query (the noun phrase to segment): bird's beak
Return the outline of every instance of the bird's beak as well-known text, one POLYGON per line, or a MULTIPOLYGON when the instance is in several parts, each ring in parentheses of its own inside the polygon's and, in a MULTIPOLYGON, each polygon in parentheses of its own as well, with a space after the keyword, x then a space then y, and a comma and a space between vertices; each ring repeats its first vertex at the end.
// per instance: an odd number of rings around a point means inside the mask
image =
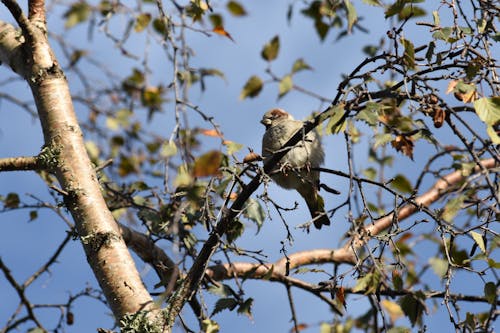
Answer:
POLYGON ((268 118, 263 118, 260 122, 267 128, 271 126, 271 120, 268 118))

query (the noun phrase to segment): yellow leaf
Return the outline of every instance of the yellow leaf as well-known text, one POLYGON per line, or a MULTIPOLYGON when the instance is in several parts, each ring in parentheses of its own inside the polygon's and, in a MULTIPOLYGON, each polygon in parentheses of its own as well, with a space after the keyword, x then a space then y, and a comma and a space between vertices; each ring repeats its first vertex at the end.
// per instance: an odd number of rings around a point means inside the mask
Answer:
POLYGON ((404 314, 399 304, 393 302, 385 299, 380 302, 382 307, 384 308, 389 315, 390 318, 392 323, 393 323, 398 319, 404 315, 404 314))

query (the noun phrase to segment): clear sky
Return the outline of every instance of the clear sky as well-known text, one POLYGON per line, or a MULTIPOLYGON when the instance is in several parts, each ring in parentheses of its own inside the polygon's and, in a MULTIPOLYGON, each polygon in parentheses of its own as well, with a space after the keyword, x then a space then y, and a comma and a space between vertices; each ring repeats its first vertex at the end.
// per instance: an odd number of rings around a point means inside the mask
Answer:
MULTIPOLYGON (((367 44, 377 44, 391 26, 381 9, 355 2, 363 26, 369 29, 369 33, 358 32, 336 41, 336 31, 332 30, 324 42, 320 42, 311 20, 306 20, 299 12, 302 3, 296 1, 293 18, 289 24, 286 18, 288 1, 257 1, 243 2, 249 16, 237 19, 225 15, 225 27, 235 41, 214 34, 210 37, 190 31, 186 37, 195 54, 192 60, 192 67, 218 68, 225 73, 225 80, 218 78, 207 78, 207 91, 200 93, 198 88, 192 89, 192 101, 206 113, 214 116, 227 139, 243 144, 245 148, 238 157, 243 158, 248 147, 260 152, 261 138, 264 130, 259 121, 264 112, 275 106, 285 109, 301 120, 312 112, 324 109, 327 105, 300 93, 291 93, 277 101, 278 84, 268 84, 257 98, 241 101, 239 95, 246 80, 255 73, 265 79, 266 62, 260 57, 262 45, 279 33, 281 46, 278 58, 272 65, 273 71, 279 75, 287 73, 296 59, 303 58, 314 69, 294 75, 294 82, 326 98, 334 98, 342 73, 348 73, 366 57, 360 50, 367 44)), ((29 222, 29 209, 0 214, 0 256, 18 280, 24 280, 47 259, 66 235, 67 227, 53 214, 42 210, 37 220, 29 222)), ((226 310, 215 317, 224 332, 289 332, 292 327, 290 311, 285 289, 281 284, 264 281, 246 281, 244 287, 247 297, 254 297, 253 320, 226 310)), ((64 302, 69 294, 74 293, 88 285, 95 288, 97 284, 87 263, 80 243, 72 240, 49 275, 45 273, 27 293, 34 301, 43 303, 64 302)), ((36 155, 44 144, 38 120, 7 102, 0 101, 0 157, 36 155)), ((77 27, 61 35, 71 43, 88 49, 92 57, 96 58, 115 73, 129 73, 132 66, 140 66, 140 62, 124 59, 99 29, 94 30, 93 41, 88 43, 86 27, 77 27)), ((271 261, 281 258, 281 241, 285 241, 286 231, 277 217, 272 216, 257 235, 255 225, 248 223, 247 232, 238 242, 239 247, 254 250, 263 249, 271 261)), ((290 253, 306 249, 338 247, 347 228, 344 211, 335 215, 332 226, 319 232, 315 230, 308 234, 294 229, 294 243, 286 246, 290 253)), ((49 200, 46 188, 35 174, 28 172, 0 173, 0 195, 16 191, 28 202, 36 202, 28 196, 49 200)), ((98 327, 109 327, 112 321, 108 310, 97 302, 83 299, 75 304, 75 323, 68 332, 92 332, 98 327)), ((302 332, 319 332, 318 324, 331 318, 331 310, 312 295, 293 289, 299 321, 314 325, 302 332)), ((153 80, 169 83, 172 73, 171 65, 164 60, 165 54, 143 36, 133 37, 126 48, 142 57, 147 48, 153 80)), ((326 167, 347 172, 345 143, 341 135, 325 137, 326 167)), ((19 301, 16 294, 0 273, 0 323, 4 324, 19 301)), ((444 306, 438 300, 434 303, 427 302, 431 313, 438 313, 425 318, 430 333, 451 328, 444 306)), ((166 104, 164 113, 154 118, 151 129, 164 135, 171 132, 175 124, 171 105, 166 104)), ((427 155, 431 146, 417 145, 415 162, 401 156, 392 172, 396 173, 421 167, 417 157, 427 155)), ((270 184, 269 193, 283 206, 292 206, 295 201, 304 208, 302 200, 295 192, 287 192, 270 184)), ((482 284, 460 278, 461 273, 457 273, 452 288, 463 293, 481 294, 482 284)), ((360 314, 367 310, 367 300, 361 296, 348 297, 348 311, 352 314, 360 314)), ((415 25, 412 21, 408 38, 426 43, 430 40, 428 28, 415 25)), ((31 102, 30 92, 26 82, 4 85, 20 99, 31 102)), ((356 169, 360 170, 368 165, 367 156, 367 140, 355 148, 356 169)), ((300 209, 285 214, 291 225, 297 225, 309 219, 307 209, 300 209)), ((323 176, 323 182, 347 194, 347 182, 332 176, 323 176)), ((54 14, 48 18, 49 28, 61 34, 62 21, 54 14)), ((67 73, 73 94, 81 91, 82 86, 74 73, 67 73)), ((325 194, 326 208, 337 206, 344 197, 325 194)), ((154 272, 139 262, 138 266, 147 281, 157 281, 154 272)), ((105 82, 104 74, 94 67, 86 66, 87 73, 105 82)), ((0 83, 16 76, 3 66, 0 70, 0 83)), ((442 286, 438 278, 430 269, 425 276, 438 289, 442 286)), ((190 117, 191 124, 207 128, 208 124, 194 113, 190 117)), ((192 321, 190 309, 186 306, 184 314, 193 329, 197 326, 192 321)), ((74 105, 79 115, 86 115, 87 110, 79 103, 74 105)), ((206 147, 219 147, 215 139, 207 138, 206 147)), ((12 22, 5 9, 0 11, 0 19, 12 22)), ((118 20, 114 22, 115 28, 122 29, 127 22, 118 20)), ((211 305, 216 298, 208 294, 207 300, 211 305)), ((154 12, 154 6, 145 5, 146 11, 154 12)), ((57 56, 63 58, 60 48, 56 47, 57 56)), ((40 310, 49 317, 49 312, 55 310, 40 310)), ((406 319, 401 319, 400 324, 407 324, 406 319)), ((429 178, 426 188, 433 183, 429 178)))

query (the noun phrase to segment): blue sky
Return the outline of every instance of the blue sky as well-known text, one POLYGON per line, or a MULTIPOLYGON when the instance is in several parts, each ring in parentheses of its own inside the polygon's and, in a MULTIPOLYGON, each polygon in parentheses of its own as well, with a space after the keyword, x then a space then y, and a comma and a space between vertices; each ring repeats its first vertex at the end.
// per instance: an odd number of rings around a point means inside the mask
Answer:
MULTIPOLYGON (((263 128, 259 123, 261 115, 270 108, 277 106, 285 109, 300 119, 307 117, 313 110, 323 110, 326 106, 305 95, 292 93, 277 101, 277 84, 267 85, 257 98, 243 101, 239 100, 240 91, 247 79, 254 73, 264 78, 267 64, 260 56, 262 45, 279 33, 281 43, 280 54, 271 69, 280 76, 286 74, 296 59, 303 58, 314 69, 294 75, 295 83, 328 98, 333 98, 343 73, 349 72, 366 57, 360 50, 366 44, 377 44, 390 27, 381 9, 355 2, 359 15, 363 17, 362 24, 370 30, 369 35, 359 32, 337 41, 333 30, 322 44, 313 28, 312 21, 304 19, 299 12, 300 3, 296 3, 294 16, 290 24, 286 20, 287 1, 260 1, 244 3, 249 15, 238 20, 225 15, 225 27, 236 42, 215 34, 210 37, 190 31, 186 37, 195 53, 191 63, 193 67, 217 68, 224 72, 225 79, 207 78, 208 90, 200 94, 197 88, 192 89, 192 102, 208 114, 214 116, 227 139, 243 144, 245 148, 238 157, 243 158, 247 147, 259 151, 263 128)), ((23 280, 48 259, 61 240, 65 238, 67 228, 54 214, 42 211, 36 221, 28 223, 28 210, 0 214, 0 256, 17 279, 23 280)), ((276 283, 249 280, 245 284, 245 297, 254 297, 253 320, 226 311, 215 316, 223 332, 289 332, 292 326, 285 287, 276 283)), ((27 292, 34 302, 64 302, 68 294, 89 285, 97 285, 78 242, 72 240, 50 274, 45 274, 27 292)), ((0 102, 0 157, 27 155, 36 155, 43 143, 39 122, 7 102, 0 102)), ((92 44, 87 44, 86 27, 77 27, 62 35, 73 44, 83 43, 90 53, 116 73, 129 73, 132 66, 140 66, 139 62, 121 59, 119 52, 99 30, 95 31, 92 44)), ((281 241, 285 240, 286 232, 278 218, 274 215, 272 220, 267 220, 259 234, 250 222, 247 227, 247 234, 237 242, 240 247, 250 249, 263 249, 271 261, 281 258, 281 241)), ((318 248, 337 248, 341 243, 341 238, 348 226, 343 211, 334 216, 332 227, 307 234, 294 229, 294 244, 286 244, 289 252, 318 248)), ((82 299, 75 304, 75 324, 68 332, 88 332, 100 327, 109 327, 112 322, 108 310, 98 302, 82 299)), ((25 198, 29 194, 43 199, 48 197, 44 184, 31 172, 0 173, 0 194, 17 192, 25 198)), ((332 317, 328 307, 309 294, 293 289, 299 320, 313 326, 302 332, 319 332, 317 324, 332 317)), ((325 137, 326 167, 347 172, 347 160, 344 140, 341 135, 325 137)), ((150 79, 159 82, 168 82, 172 74, 171 65, 164 60, 164 52, 150 45, 149 64, 154 73, 150 79)), ((0 323, 4 323, 17 304, 17 296, 0 274, 0 294, 3 300, 0 310, 0 323)), ((438 299, 435 308, 428 302, 429 308, 438 314, 425 318, 430 332, 451 328, 446 311, 438 299)), ((400 155, 392 172, 396 173, 421 167, 417 157, 429 155, 430 145, 417 145, 415 163, 400 155)), ((170 105, 166 105, 164 114, 156 117, 149 128, 166 136, 175 126, 170 105)), ((268 192, 282 205, 291 207, 296 200, 303 209, 302 199, 295 192, 287 192, 271 184, 268 192)), ((481 294, 482 284, 477 280, 469 281, 458 272, 452 286, 454 290, 472 294, 481 294)), ((348 298, 348 312, 354 315, 367 311, 367 300, 360 295, 348 298)), ((367 140, 354 149, 357 171, 367 166, 367 140)), ((20 82, 8 85, 9 92, 24 100, 31 101, 28 85, 20 82)), ((128 49, 141 56, 148 45, 143 33, 125 45, 128 49)), ((300 209, 284 214, 291 225, 297 225, 308 219, 308 210, 300 209)), ((415 26, 413 21, 407 38, 428 41, 428 28, 415 26)), ((347 194, 347 182, 332 176, 323 176, 323 182, 347 194)), ((138 267, 147 281, 156 282, 155 273, 139 262, 138 267)), ((344 197, 325 194, 326 208, 337 206, 344 197)), ((73 73, 67 73, 73 94, 81 91, 82 87, 73 73)), ((62 23, 55 14, 49 17, 49 28, 60 31, 62 23)), ((194 113, 189 116, 192 125, 207 128, 207 124, 194 113)), ((430 269, 425 276, 438 289, 442 286, 438 278, 430 269)), ((88 73, 105 82, 105 77, 92 66, 87 66, 88 73)), ((0 70, 2 81, 14 75, 3 66, 0 70)), ((83 117, 87 112, 81 104, 75 104, 76 111, 83 117)), ((186 307, 184 317, 195 327, 190 310, 186 307)), ((206 147, 218 146, 217 139, 207 138, 206 147)), ((12 22, 4 9, 0 14, 0 19, 12 22)), ((122 29, 126 22, 118 20, 114 22, 115 28, 122 29)), ((49 310, 41 310, 40 315, 49 319, 49 310)), ((449 133, 443 131, 442 140, 449 140, 449 133)), ((207 299, 210 304, 216 299, 208 294, 207 299)), ((62 58, 61 50, 56 47, 57 55, 62 58)), ((426 184, 431 185, 433 179, 427 179, 426 184)), ((146 7, 152 13, 155 7, 146 7)), ((398 323, 407 324, 404 318, 398 323)))

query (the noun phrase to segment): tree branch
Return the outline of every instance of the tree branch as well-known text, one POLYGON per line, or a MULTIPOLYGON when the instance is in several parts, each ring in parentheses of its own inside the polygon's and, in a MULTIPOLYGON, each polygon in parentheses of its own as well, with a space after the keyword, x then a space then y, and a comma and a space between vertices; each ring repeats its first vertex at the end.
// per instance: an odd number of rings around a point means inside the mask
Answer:
POLYGON ((13 157, 9 158, 4 158, 0 159, 0 172, 5 171, 18 171, 37 170, 41 170, 45 168, 44 164, 41 161, 38 157, 13 157))

